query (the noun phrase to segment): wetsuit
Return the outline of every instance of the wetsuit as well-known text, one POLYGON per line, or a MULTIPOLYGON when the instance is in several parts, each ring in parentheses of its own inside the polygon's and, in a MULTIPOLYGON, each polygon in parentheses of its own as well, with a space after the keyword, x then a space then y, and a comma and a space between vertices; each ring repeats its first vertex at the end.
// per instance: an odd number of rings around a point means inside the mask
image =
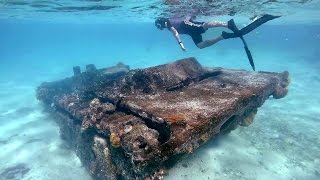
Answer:
POLYGON ((203 41, 202 39, 202 35, 201 34, 205 33, 206 29, 203 28, 203 26, 204 22, 199 22, 193 21, 190 19, 169 19, 170 23, 168 27, 169 31, 171 27, 173 27, 177 30, 179 34, 186 34, 190 35, 194 43, 197 44, 203 41))

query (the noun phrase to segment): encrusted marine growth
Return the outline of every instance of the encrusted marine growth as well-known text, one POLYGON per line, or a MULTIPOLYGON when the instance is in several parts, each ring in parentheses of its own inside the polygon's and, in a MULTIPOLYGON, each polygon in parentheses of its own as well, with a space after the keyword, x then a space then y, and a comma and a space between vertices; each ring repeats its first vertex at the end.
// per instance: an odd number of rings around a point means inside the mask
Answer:
POLYGON ((240 125, 248 126, 252 123, 257 110, 270 95, 276 98, 283 98, 288 92, 288 73, 250 72, 242 70, 233 70, 218 68, 204 68, 193 58, 188 58, 171 63, 144 69, 129 70, 128 66, 120 63, 116 66, 102 69, 96 69, 93 64, 87 67, 87 71, 81 73, 80 68, 75 68, 74 76, 63 80, 42 84, 37 90, 37 98, 46 105, 46 110, 54 116, 61 129, 61 136, 68 141, 76 151, 82 162, 95 179, 160 179, 166 174, 165 169, 182 155, 194 152, 199 146, 218 135, 228 133, 240 125))

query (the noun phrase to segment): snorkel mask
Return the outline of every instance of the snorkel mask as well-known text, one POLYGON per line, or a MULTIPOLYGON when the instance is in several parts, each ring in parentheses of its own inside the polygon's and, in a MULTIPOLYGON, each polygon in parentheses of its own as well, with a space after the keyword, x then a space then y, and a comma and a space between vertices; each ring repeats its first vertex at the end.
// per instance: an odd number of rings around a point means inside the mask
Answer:
POLYGON ((167 27, 167 25, 169 21, 167 18, 158 18, 157 20, 156 18, 155 25, 158 29, 162 30, 167 27))

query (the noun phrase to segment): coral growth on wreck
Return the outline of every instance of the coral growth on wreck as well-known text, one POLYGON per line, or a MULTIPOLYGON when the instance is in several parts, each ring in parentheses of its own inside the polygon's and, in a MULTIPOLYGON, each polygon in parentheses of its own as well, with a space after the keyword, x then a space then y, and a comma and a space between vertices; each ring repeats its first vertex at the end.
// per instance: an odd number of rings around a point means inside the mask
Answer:
POLYGON ((88 66, 87 72, 80 72, 76 69, 73 77, 50 83, 44 83, 37 89, 37 98, 47 106, 47 110, 56 118, 63 136, 76 151, 84 165, 95 179, 162 179, 169 164, 185 154, 192 153, 200 146, 216 136, 228 133, 240 125, 247 126, 252 123, 257 110, 270 95, 276 98, 282 98, 287 94, 289 81, 287 72, 282 73, 254 72, 216 68, 203 68, 193 57, 167 64, 149 68, 129 71, 129 67, 122 64, 113 67, 101 69, 95 69, 92 65, 88 66))

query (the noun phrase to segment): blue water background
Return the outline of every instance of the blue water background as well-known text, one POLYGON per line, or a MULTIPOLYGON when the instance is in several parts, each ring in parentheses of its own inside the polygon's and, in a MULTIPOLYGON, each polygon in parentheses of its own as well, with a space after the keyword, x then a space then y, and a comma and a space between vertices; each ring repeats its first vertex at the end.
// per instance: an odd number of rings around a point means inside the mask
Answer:
MULTIPOLYGON (((0 140, 11 140, 6 144, 0 144, 2 151, 0 155, 0 170, 18 163, 27 163, 32 170, 26 175, 26 179, 89 179, 88 175, 83 177, 84 169, 79 163, 73 161, 76 157, 71 150, 61 150, 58 129, 53 120, 42 114, 42 109, 35 97, 35 89, 41 82, 57 80, 65 77, 72 76, 72 67, 78 65, 84 70, 86 64, 94 64, 99 68, 114 65, 119 62, 127 63, 132 68, 143 68, 158 65, 191 56, 196 57, 200 63, 206 66, 216 66, 237 69, 251 70, 240 39, 226 40, 206 49, 197 49, 189 36, 181 36, 187 49, 186 53, 181 50, 169 31, 160 31, 155 28, 152 22, 148 23, 82 23, 43 22, 28 20, 0 20, 0 140), (27 113, 18 109, 32 107, 27 113), (35 138, 41 139, 33 143, 25 143, 35 138)), ((249 128, 239 128, 224 139, 212 141, 183 162, 188 164, 190 168, 184 168, 179 164, 172 170, 168 179, 207 179, 207 176, 214 179, 288 179, 292 178, 309 179, 317 179, 319 175, 320 132, 318 128, 320 124, 320 99, 318 95, 320 87, 319 71, 320 67, 320 24, 292 24, 264 25, 245 37, 255 60, 257 70, 281 72, 285 70, 289 70, 291 82, 288 96, 279 100, 268 100, 259 110, 254 123, 249 128)), ((221 30, 217 29, 208 32, 205 37, 211 37, 219 35, 221 30)))
MULTIPOLYGON (((188 51, 185 53, 180 50, 178 45, 175 40, 171 35, 169 31, 160 31, 155 28, 152 23, 107 24, 79 24, 14 21, 14 22, 2 21, 0 24, 0 53, 2 78, 7 76, 21 78, 25 81, 29 81, 33 77, 38 77, 44 73, 49 73, 55 69, 62 71, 67 74, 71 75, 72 66, 93 63, 100 67, 110 66, 120 61, 129 65, 133 68, 142 68, 150 66, 157 65, 182 58, 193 56, 205 65, 222 66, 230 68, 237 68, 250 69, 247 62, 240 40, 236 39, 221 42, 209 48, 201 50, 197 49, 192 42, 190 37, 186 36, 181 36, 188 51), (241 56, 227 60, 223 57, 230 57, 232 54, 240 52, 241 56)), ((265 62, 261 61, 263 54, 283 53, 295 55, 302 61, 306 61, 315 66, 319 66, 319 62, 317 58, 320 54, 320 40, 319 33, 320 25, 265 25, 254 32, 246 36, 250 48, 256 62, 257 70, 273 70, 272 67, 264 67, 265 62)), ((290 63, 290 59, 279 59, 276 61, 280 64, 290 63)))

